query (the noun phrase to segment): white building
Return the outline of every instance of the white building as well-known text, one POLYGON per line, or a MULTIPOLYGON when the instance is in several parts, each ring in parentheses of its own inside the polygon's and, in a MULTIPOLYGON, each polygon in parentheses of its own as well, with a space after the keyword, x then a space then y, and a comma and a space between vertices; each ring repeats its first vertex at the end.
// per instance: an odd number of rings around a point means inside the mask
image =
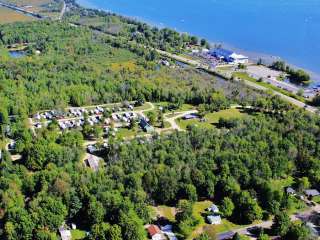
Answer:
POLYGON ((218 215, 210 215, 206 217, 208 218, 207 219, 209 223, 209 224, 216 225, 218 225, 222 223, 221 217, 218 215))
POLYGON ((208 208, 208 212, 209 211, 213 213, 218 213, 219 211, 219 209, 217 205, 213 204, 208 208))
POLYGON ((59 228, 59 230, 60 236, 62 240, 71 240, 72 238, 71 231, 67 229, 66 230, 63 226, 59 228))
POLYGON ((231 58, 233 59, 233 63, 238 64, 247 64, 249 62, 249 58, 246 56, 239 54, 234 53, 230 55, 230 59, 231 58))

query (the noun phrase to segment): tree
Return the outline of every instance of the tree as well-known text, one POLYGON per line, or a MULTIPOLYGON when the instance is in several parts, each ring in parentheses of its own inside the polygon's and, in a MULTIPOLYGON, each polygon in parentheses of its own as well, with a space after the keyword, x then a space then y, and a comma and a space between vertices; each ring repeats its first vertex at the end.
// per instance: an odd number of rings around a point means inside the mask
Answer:
POLYGON ((192 36, 191 39, 191 44, 193 45, 197 45, 199 41, 197 37, 196 36, 192 36))
POLYGON ((15 236, 14 239, 32 239, 32 232, 35 227, 35 225, 32 220, 30 214, 23 208, 15 207, 8 210, 6 220, 7 222, 5 230, 5 235, 7 239, 12 239, 12 236, 15 236))
POLYGON ((256 220, 262 219, 262 210, 260 206, 258 204, 256 200, 251 197, 249 192, 245 191, 241 191, 237 199, 236 205, 236 209, 239 209, 239 211, 235 211, 238 221, 246 223, 250 223, 256 220))
POLYGON ((270 240, 270 237, 266 234, 261 233, 258 238, 257 240, 270 240))
POLYGON ((228 217, 230 217, 233 213, 233 211, 235 207, 231 199, 227 197, 225 197, 222 202, 221 207, 220 205, 220 210, 223 215, 223 216, 228 217))
POLYGON ((241 240, 241 237, 239 233, 235 233, 233 237, 232 236, 232 240, 241 240))
POLYGON ((194 185, 192 184, 187 184, 186 186, 185 184, 183 191, 184 189, 184 195, 189 201, 193 202, 197 201, 198 197, 197 195, 197 191, 194 185))
POLYGON ((35 238, 33 239, 38 240, 58 240, 58 238, 56 234, 56 233, 45 230, 37 230, 35 234, 35 238))
POLYGON ((30 204, 30 213, 33 220, 36 225, 37 228, 47 228, 51 230, 52 231, 56 231, 57 228, 64 222, 65 218, 67 215, 67 210, 65 206, 61 201, 60 199, 57 199, 47 195, 42 195, 34 199, 30 204))
POLYGON ((290 218, 287 213, 282 211, 275 215, 273 222, 273 224, 271 228, 275 235, 285 236, 287 233, 291 224, 291 222, 290 218))
POLYGON ((102 204, 102 203, 98 201, 94 198, 90 201, 87 211, 87 213, 88 219, 91 225, 97 224, 102 222, 106 213, 105 209, 102 204))
POLYGON ((310 187, 310 183, 308 177, 304 177, 300 178, 297 180, 298 190, 301 191, 302 191, 309 188, 310 187))
POLYGON ((204 233, 203 233, 198 237, 197 236, 196 240, 210 240, 210 238, 208 234, 204 233))
POLYGON ((130 209, 127 213, 125 213, 121 211, 120 216, 120 220, 119 225, 121 226, 122 238, 122 239, 139 240, 145 240, 146 238, 146 233, 144 229, 142 220, 136 215, 134 211, 130 209))
POLYGON ((92 226, 90 238, 92 240, 97 240, 95 239, 104 240, 122 240, 121 229, 118 225, 112 225, 103 222, 103 223, 96 224, 92 226))
POLYGON ((307 240, 310 235, 310 231, 305 225, 301 224, 292 224, 289 229, 288 231, 284 237, 285 240, 307 240))

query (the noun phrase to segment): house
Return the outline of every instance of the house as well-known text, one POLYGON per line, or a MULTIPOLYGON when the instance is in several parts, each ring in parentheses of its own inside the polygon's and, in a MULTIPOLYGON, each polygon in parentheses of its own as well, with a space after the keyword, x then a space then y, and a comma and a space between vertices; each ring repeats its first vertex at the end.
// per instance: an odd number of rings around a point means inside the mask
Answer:
POLYGON ((218 213, 219 212, 219 208, 214 204, 212 204, 208 209, 208 211, 215 213, 218 213))
POLYGON ((189 120, 196 119, 199 117, 195 114, 188 114, 184 116, 183 117, 184 120, 189 120))
POLYGON ((319 196, 320 195, 319 191, 315 189, 308 189, 304 191, 305 195, 309 198, 314 198, 312 197, 319 196))
POLYGON ((177 238, 173 232, 172 229, 172 225, 166 225, 162 227, 161 226, 161 230, 169 239, 170 240, 177 240, 177 238))
POLYGON ((85 160, 85 164, 89 167, 94 171, 95 171, 95 172, 99 170, 99 167, 101 159, 93 155, 89 154, 88 158, 85 160))
POLYGON ((95 153, 93 152, 97 151, 97 148, 93 145, 89 145, 87 148, 88 152, 91 153, 95 153))
POLYGON ((296 191, 291 187, 287 187, 286 189, 286 193, 289 195, 295 195, 296 191))
POLYGON ((60 236, 62 240, 71 240, 72 238, 71 231, 67 229, 66 230, 64 226, 61 226, 59 229, 60 236))
POLYGON ((143 118, 141 119, 139 124, 142 129, 146 132, 148 133, 153 132, 154 132, 154 128, 149 124, 145 118, 143 118))
POLYGON ((209 223, 209 224, 216 225, 218 225, 222 223, 221 217, 218 215, 210 215, 206 217, 208 218, 207 219, 209 223))
POLYGON ((150 225, 147 229, 148 233, 152 240, 162 240, 166 239, 162 233, 158 226, 154 225, 150 225))

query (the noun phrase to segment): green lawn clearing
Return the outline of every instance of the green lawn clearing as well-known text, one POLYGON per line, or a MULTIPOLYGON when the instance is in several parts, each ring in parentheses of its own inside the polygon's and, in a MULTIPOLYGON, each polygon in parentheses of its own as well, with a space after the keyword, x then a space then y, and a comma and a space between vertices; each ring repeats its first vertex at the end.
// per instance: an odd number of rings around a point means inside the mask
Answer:
POLYGON ((257 80, 257 79, 250 77, 247 73, 243 72, 235 72, 234 74, 233 72, 233 77, 239 78, 248 81, 253 82, 268 89, 273 90, 277 92, 281 93, 285 95, 296 99, 300 101, 305 103, 306 101, 304 98, 297 95, 289 92, 285 90, 279 88, 273 85, 266 82, 260 81, 257 80))
POLYGON ((86 236, 86 232, 81 230, 75 229, 76 230, 71 230, 72 240, 80 240, 85 238, 86 236))
POLYGON ((155 206, 150 207, 154 210, 152 211, 154 216, 152 217, 156 217, 158 216, 163 217, 167 219, 171 222, 175 222, 175 217, 176 209, 173 207, 166 206, 164 205, 160 205, 162 206, 153 207, 155 206))
POLYGON ((205 128, 214 128, 213 124, 218 123, 220 118, 230 119, 235 118, 239 118, 243 117, 247 115, 239 110, 240 109, 230 108, 232 109, 223 110, 218 112, 210 113, 206 115, 205 116, 206 121, 201 123, 199 119, 186 120, 180 119, 177 120, 177 124, 183 129, 187 129, 187 126, 192 125, 194 125, 205 128))

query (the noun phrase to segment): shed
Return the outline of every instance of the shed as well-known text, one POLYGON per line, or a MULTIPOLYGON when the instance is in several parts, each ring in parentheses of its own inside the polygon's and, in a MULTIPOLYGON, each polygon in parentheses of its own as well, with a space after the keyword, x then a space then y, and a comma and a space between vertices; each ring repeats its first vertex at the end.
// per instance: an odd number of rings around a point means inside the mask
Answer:
POLYGON ((62 225, 59 229, 60 236, 62 240, 71 240, 72 238, 71 231, 67 229, 65 229, 62 225))
POLYGON ((207 219, 210 224, 214 225, 218 225, 222 223, 221 217, 218 215, 210 215, 206 217, 208 218, 207 219))
POLYGON ((152 239, 153 240, 162 240, 166 239, 162 233, 158 226, 154 225, 150 225, 147 229, 149 235, 152 239))
POLYGON ((94 171, 98 171, 99 167, 99 166, 101 159, 93 155, 89 155, 87 159, 85 161, 86 165, 92 169, 94 171))
POLYGON ((208 208, 208 211, 215 213, 218 213, 219 211, 219 209, 217 205, 213 204, 208 208))
POLYGON ((289 195, 293 195, 297 192, 291 187, 287 187, 286 189, 286 193, 289 195))
POLYGON ((317 196, 319 196, 320 194, 318 190, 314 189, 308 189, 304 191, 305 195, 310 198, 317 196))

